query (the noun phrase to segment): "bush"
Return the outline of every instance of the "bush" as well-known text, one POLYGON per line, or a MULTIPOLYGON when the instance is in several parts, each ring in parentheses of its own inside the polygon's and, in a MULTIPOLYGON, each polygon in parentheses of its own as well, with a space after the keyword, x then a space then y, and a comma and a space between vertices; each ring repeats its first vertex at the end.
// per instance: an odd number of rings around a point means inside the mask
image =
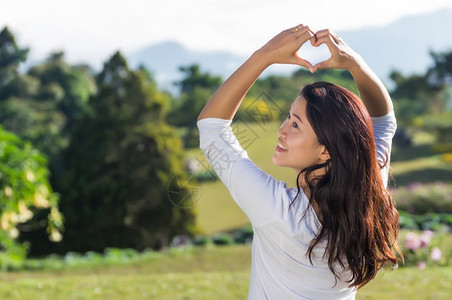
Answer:
POLYGON ((432 212, 439 213, 452 213, 452 185, 441 182, 427 184, 413 183, 409 185, 393 189, 391 192, 399 210, 403 210, 412 214, 421 215, 432 212))
POLYGON ((452 231, 452 214, 442 213, 430 213, 422 215, 414 215, 404 211, 399 210, 400 218, 400 226, 402 229, 419 230, 444 231, 452 231))
POLYGON ((24 141, 0 127, 0 254, 0 267, 4 269, 18 268, 23 264, 27 253, 28 243, 19 243, 20 233, 29 228, 46 228, 49 238, 54 242, 58 242, 63 238, 60 232, 63 228, 63 218, 58 208, 59 197, 52 191, 49 181, 49 175, 46 158, 29 143, 24 141))
POLYGON ((451 256, 451 252, 444 244, 444 234, 437 235, 435 236, 434 232, 428 230, 421 233, 409 232, 405 235, 401 244, 403 248, 404 260, 404 266, 416 266, 422 270, 428 266, 446 266, 450 264, 451 256))
POLYGON ((235 244, 234 239, 230 234, 224 233, 217 233, 219 234, 215 234, 212 238, 213 243, 216 245, 231 245, 235 244))
POLYGON ((196 235, 193 239, 192 244, 198 246, 202 246, 211 245, 213 242, 211 238, 201 235, 196 235))
POLYGON ((126 262, 138 257, 139 256, 139 252, 137 250, 128 248, 127 249, 111 248, 106 248, 104 252, 104 257, 107 262, 117 263, 118 262, 126 262))
POLYGON ((248 226, 241 228, 234 232, 234 239, 235 243, 244 244, 251 243, 253 238, 253 230, 252 226, 248 226))

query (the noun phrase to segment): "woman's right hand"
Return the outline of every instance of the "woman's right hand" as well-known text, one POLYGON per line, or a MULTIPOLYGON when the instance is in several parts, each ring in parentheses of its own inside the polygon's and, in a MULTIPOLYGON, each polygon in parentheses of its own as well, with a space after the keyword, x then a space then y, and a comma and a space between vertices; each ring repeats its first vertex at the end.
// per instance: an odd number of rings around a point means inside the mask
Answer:
POLYGON ((273 38, 255 53, 261 55, 263 60, 269 65, 277 63, 282 64, 294 64, 302 66, 308 69, 312 72, 313 71, 313 67, 310 62, 300 57, 297 53, 303 44, 310 40, 313 46, 315 41, 315 36, 308 26, 301 25, 284 30, 273 38))

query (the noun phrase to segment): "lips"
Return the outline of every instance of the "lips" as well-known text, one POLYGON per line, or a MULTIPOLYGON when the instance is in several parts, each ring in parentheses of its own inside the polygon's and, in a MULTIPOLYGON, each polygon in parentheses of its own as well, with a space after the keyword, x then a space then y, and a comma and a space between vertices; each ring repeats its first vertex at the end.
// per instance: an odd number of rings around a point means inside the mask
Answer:
POLYGON ((285 147, 280 143, 278 143, 278 147, 282 149, 287 151, 289 149, 285 147))
POLYGON ((276 151, 281 152, 288 151, 288 148, 284 146, 281 140, 282 139, 278 139, 278 144, 275 149, 276 151))

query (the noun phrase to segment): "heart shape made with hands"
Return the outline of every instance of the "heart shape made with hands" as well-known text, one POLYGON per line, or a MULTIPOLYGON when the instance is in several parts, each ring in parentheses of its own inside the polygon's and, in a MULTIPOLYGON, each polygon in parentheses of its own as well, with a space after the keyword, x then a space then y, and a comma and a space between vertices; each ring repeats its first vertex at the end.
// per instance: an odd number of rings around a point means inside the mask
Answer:
POLYGON ((317 64, 324 61, 328 60, 331 56, 331 54, 326 44, 322 44, 317 47, 313 47, 309 41, 306 41, 297 52, 297 55, 302 58, 310 62, 313 67, 317 64))

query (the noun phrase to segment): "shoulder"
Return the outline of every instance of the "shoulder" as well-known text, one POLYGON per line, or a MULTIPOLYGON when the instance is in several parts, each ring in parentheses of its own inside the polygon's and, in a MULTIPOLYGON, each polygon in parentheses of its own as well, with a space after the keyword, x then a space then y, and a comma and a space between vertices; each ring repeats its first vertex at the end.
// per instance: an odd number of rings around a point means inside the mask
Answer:
POLYGON ((246 157, 242 157, 236 161, 231 173, 230 188, 231 195, 237 203, 247 215, 254 226, 258 226, 266 224, 276 220, 289 219, 288 215, 293 213, 294 209, 306 207, 306 203, 300 204, 298 200, 303 192, 302 190, 297 194, 297 189, 288 186, 284 181, 278 180, 255 165, 252 160, 246 157))

